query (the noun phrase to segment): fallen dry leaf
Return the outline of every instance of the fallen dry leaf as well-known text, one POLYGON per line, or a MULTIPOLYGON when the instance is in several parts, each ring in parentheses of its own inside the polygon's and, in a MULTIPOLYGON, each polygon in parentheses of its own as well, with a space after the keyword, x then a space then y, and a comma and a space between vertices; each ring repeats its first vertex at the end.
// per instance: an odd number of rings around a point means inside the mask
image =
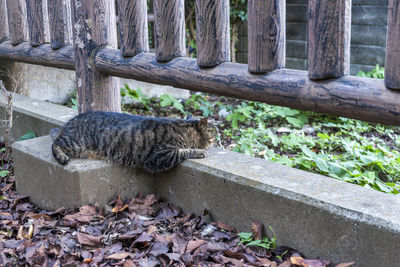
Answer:
POLYGON ((77 239, 80 244, 94 247, 97 246, 99 246, 101 244, 101 240, 102 236, 95 236, 88 234, 78 232, 77 235, 77 239))
POLYGON ((191 240, 187 243, 186 250, 185 252, 187 253, 191 253, 191 252, 199 247, 205 243, 205 241, 201 239, 194 239, 196 240, 191 240))
POLYGON ((335 266, 336 267, 349 267, 355 264, 354 260, 353 262, 345 263, 341 263, 335 266))
POLYGON ((91 264, 94 260, 94 258, 87 258, 83 260, 83 263, 91 264))
POLYGON ((117 252, 119 253, 115 253, 110 255, 105 258, 108 260, 121 260, 126 258, 130 256, 130 253, 126 252, 117 252))
POLYGON ((220 221, 215 222, 211 223, 212 225, 224 230, 231 232, 236 232, 236 229, 235 228, 220 221))
POLYGON ((123 206, 115 206, 112 210, 113 213, 115 213, 123 211, 128 208, 128 204, 127 204, 123 206))
POLYGON ((76 221, 74 220, 81 222, 86 223, 90 222, 97 213, 95 208, 91 206, 87 205, 81 207, 79 212, 74 214, 65 216, 64 219, 67 220, 72 221, 76 221))

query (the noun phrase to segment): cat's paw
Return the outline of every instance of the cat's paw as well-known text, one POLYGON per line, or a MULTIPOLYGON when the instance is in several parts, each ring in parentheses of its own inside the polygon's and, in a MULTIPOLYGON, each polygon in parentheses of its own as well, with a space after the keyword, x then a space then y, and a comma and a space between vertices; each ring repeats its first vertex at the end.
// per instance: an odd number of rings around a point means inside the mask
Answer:
POLYGON ((208 157, 208 152, 205 150, 198 149, 194 150, 190 158, 195 159, 200 159, 208 157))
POLYGON ((59 155, 61 154, 57 155, 58 156, 54 158, 62 165, 66 165, 70 159, 69 157, 64 154, 65 155, 59 155))
POLYGON ((52 152, 54 157, 57 161, 59 163, 62 165, 66 165, 70 159, 70 157, 69 157, 65 154, 61 148, 53 144, 52 148, 52 152))

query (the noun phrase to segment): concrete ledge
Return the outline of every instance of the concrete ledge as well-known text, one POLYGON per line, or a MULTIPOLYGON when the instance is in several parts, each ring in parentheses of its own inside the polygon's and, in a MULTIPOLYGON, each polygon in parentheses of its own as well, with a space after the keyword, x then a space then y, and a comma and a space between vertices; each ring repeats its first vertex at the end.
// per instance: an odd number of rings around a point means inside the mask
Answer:
POLYGON ((24 194, 29 195, 32 202, 42 208, 53 210, 62 207, 71 207, 80 206, 89 203, 97 203, 103 207, 114 197, 119 194, 123 197, 131 197, 140 192, 147 194, 155 191, 154 184, 154 177, 149 176, 146 172, 132 168, 125 168, 101 161, 89 160, 73 160, 65 167, 58 164, 54 159, 51 153, 51 140, 49 136, 44 136, 39 138, 13 143, 13 152, 16 181, 16 187, 19 194, 24 194))

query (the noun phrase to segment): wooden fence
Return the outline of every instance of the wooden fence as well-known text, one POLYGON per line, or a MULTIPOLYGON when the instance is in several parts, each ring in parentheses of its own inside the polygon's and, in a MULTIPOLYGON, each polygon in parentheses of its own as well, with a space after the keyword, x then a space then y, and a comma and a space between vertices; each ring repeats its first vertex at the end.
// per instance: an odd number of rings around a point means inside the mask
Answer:
POLYGON ((79 111, 96 110, 120 111, 120 94, 114 76, 136 79, 142 81, 251 100, 301 109, 327 113, 375 122, 400 125, 400 91, 395 90, 400 88, 400 5, 398 0, 390 0, 385 80, 380 80, 349 76, 351 0, 309 0, 309 72, 284 69, 285 55, 285 0, 248 0, 249 38, 249 65, 230 63, 229 38, 229 0, 196 0, 197 48, 197 59, 185 57, 184 0, 154 0, 155 54, 148 53, 147 0, 117 0, 119 15, 121 49, 117 49, 117 37, 115 15, 115 2, 108 0, 0 0, 0 58, 8 60, 75 70, 79 99, 79 111))

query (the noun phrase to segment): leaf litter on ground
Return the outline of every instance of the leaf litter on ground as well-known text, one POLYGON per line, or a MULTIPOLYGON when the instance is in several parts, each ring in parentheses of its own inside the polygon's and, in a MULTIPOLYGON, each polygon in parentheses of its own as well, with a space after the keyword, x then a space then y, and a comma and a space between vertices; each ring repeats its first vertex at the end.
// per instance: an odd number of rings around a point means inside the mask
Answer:
MULTIPOLYGON (((277 266, 285 267, 290 266, 320 267, 328 266, 329 261, 322 259, 307 259, 299 252, 291 248, 282 246, 274 249, 267 249, 257 246, 248 246, 241 244, 238 231, 233 227, 221 221, 211 222, 207 210, 199 216, 184 211, 171 203, 159 200, 155 195, 139 196, 130 200, 123 200, 120 196, 109 203, 111 212, 107 213, 96 205, 85 205, 75 210, 61 208, 55 211, 47 211, 39 208, 29 202, 29 197, 15 193, 15 181, 12 160, 2 158, 3 166, 7 163, 9 174, 0 180, 0 266, 121 266, 125 267, 142 266, 277 266)), ((254 239, 262 239, 264 226, 258 222, 253 222, 252 227, 254 239)), ((350 266, 354 263, 345 263, 337 266, 350 266)))

